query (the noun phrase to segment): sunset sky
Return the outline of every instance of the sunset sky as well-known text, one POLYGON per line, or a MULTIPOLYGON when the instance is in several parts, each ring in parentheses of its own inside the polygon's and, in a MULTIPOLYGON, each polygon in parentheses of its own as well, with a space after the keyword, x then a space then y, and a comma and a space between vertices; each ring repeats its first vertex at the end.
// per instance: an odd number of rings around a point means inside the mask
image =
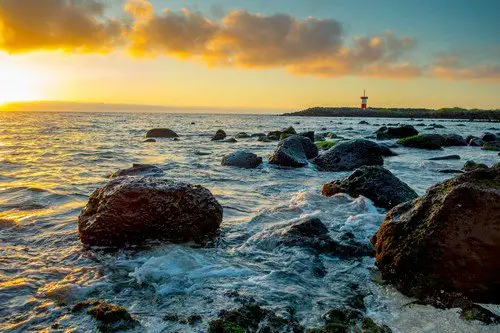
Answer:
POLYGON ((313 106, 357 106, 363 89, 367 90, 371 106, 433 107, 458 106, 470 108, 500 108, 500 0, 431 0, 411 1, 389 0, 201 0, 197 1, 165 0, 0 0, 0 103, 35 100, 71 101, 217 108, 226 107, 262 109, 300 109, 313 106))

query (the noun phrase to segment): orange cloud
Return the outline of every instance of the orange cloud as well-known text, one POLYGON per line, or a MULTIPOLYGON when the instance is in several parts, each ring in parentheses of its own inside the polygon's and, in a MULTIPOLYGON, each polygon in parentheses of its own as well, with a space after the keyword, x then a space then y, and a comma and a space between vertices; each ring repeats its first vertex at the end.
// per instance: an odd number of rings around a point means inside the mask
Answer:
POLYGON ((123 42, 122 37, 122 23, 104 17, 104 5, 96 0, 82 0, 78 1, 68 0, 1 0, 0 5, 0 49, 9 53, 19 53, 42 50, 60 50, 68 52, 107 52, 123 42))
POLYGON ((464 65, 463 62, 458 55, 450 54, 452 55, 443 55, 437 58, 433 66, 430 71, 431 76, 447 80, 465 80, 488 81, 493 81, 497 82, 500 81, 500 65, 492 64, 464 65))

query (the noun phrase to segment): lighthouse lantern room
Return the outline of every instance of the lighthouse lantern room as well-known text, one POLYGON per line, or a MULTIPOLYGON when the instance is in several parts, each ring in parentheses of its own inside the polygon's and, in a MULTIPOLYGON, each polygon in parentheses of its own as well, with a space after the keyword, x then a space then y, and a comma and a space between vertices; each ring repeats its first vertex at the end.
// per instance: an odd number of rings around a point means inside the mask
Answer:
POLYGON ((367 107, 367 103, 368 97, 366 96, 366 92, 364 89, 364 93, 362 97, 361 98, 361 107, 362 109, 366 109, 367 107))

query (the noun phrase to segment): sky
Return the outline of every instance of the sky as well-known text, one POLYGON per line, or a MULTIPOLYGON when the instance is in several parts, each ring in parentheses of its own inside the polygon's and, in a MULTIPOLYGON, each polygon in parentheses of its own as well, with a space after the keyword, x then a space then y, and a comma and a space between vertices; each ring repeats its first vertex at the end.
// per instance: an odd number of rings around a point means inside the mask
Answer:
POLYGON ((361 93, 366 89, 370 105, 384 107, 429 107, 500 108, 500 0, 430 0, 410 1, 388 0, 369 1, 359 0, 17 0, 0 0, 0 103, 37 100, 76 102, 133 104, 265 110, 297 110, 315 106, 359 106, 361 93))

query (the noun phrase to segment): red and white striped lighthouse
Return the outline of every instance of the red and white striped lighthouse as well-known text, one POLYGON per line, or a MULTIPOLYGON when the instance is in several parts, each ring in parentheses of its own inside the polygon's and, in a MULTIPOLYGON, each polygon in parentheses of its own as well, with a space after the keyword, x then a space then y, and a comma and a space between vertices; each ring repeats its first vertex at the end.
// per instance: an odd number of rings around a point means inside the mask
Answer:
POLYGON ((366 93, 364 89, 364 93, 362 97, 361 98, 361 107, 362 109, 366 109, 367 108, 367 104, 368 96, 367 98, 366 93))

